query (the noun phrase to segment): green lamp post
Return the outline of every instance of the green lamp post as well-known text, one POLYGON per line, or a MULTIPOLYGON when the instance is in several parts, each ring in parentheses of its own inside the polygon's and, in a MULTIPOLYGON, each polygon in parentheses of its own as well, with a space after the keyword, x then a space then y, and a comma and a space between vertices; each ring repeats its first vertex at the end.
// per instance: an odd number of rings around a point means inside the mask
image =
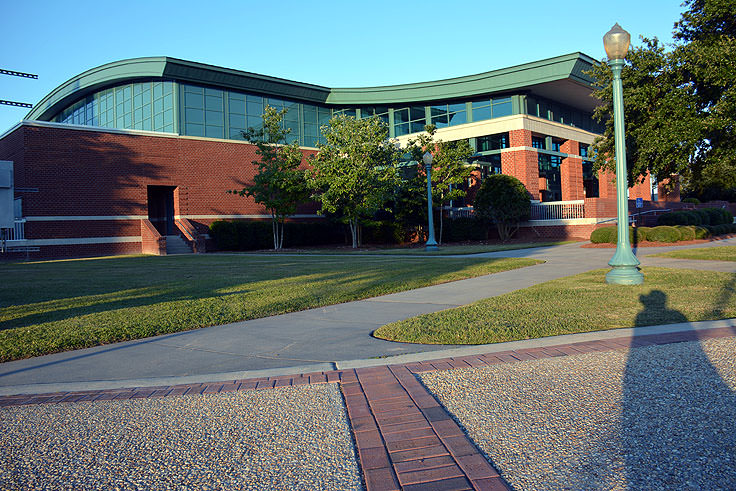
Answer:
POLYGON ((612 268, 606 275, 606 283, 611 284, 636 285, 643 283, 644 279, 642 274, 637 267, 640 263, 632 251, 629 237, 628 222, 627 173, 625 146, 623 94, 621 75, 624 64, 624 59, 628 51, 630 40, 630 34, 624 30, 616 23, 609 32, 604 35, 603 41, 613 75, 613 98, 615 149, 615 165, 617 200, 617 245, 615 253, 609 263, 612 268))
POLYGON ((428 151, 424 153, 422 160, 425 166, 427 177, 428 212, 428 239, 425 246, 425 251, 435 251, 439 250, 435 237, 433 220, 432 205, 431 169, 432 167, 433 157, 431 153, 428 151))

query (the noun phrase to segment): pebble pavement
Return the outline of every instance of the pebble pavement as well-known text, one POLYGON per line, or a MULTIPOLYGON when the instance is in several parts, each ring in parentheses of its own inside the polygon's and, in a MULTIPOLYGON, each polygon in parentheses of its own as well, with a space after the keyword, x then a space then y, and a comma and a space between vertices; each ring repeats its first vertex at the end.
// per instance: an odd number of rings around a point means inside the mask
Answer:
POLYGON ((422 381, 449 410, 515 490, 574 489, 730 489, 736 489, 736 338, 726 338, 527 361, 481 368, 441 371, 421 374, 422 381))
POLYGON ((342 397, 338 384, 320 384, 224 394, 181 396, 151 399, 30 405, 0 409, 0 489, 192 489, 362 489, 361 479, 342 397))

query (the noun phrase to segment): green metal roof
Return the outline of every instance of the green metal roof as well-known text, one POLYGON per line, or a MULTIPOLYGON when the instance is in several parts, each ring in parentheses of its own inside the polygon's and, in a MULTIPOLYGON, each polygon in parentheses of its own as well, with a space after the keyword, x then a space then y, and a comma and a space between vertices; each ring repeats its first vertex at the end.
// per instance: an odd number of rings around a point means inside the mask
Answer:
POLYGON ((135 80, 160 78, 213 86, 314 103, 324 103, 341 106, 390 104, 453 99, 524 90, 555 98, 572 106, 590 110, 596 103, 579 99, 590 94, 592 81, 584 72, 597 60, 578 52, 475 75, 428 82, 378 87, 344 88, 331 88, 167 57, 136 58, 109 63, 87 71, 65 82, 40 101, 25 117, 31 120, 49 120, 61 110, 85 96, 98 90, 135 80))

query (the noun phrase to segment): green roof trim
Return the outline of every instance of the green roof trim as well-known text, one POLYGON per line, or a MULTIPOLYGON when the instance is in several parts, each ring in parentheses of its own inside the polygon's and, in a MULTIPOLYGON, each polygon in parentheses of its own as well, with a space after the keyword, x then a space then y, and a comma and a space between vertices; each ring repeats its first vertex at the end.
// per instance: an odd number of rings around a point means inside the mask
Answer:
POLYGON ((429 82, 379 87, 347 88, 336 88, 331 90, 327 103, 338 105, 385 104, 439 100, 470 97, 496 93, 517 91, 535 85, 571 79, 584 85, 592 86, 592 80, 582 72, 590 69, 597 60, 578 52, 474 75, 429 82))
POLYGON ((592 81, 585 73, 597 60, 578 52, 474 75, 429 82, 378 87, 344 88, 330 88, 237 70, 166 57, 137 58, 113 62, 88 70, 60 85, 37 104, 25 118, 31 120, 50 120, 60 111, 81 98, 98 90, 141 79, 167 79, 196 84, 213 86, 312 103, 344 106, 365 105, 380 105, 453 99, 525 90, 537 86, 571 82, 592 89, 592 81))

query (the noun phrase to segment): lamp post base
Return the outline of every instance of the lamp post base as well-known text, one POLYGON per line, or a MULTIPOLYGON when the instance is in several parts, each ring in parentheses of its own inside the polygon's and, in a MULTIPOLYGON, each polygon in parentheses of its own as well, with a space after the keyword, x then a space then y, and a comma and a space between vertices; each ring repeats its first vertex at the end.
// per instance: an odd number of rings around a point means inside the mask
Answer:
POLYGON ((425 246, 425 251, 439 251, 439 248, 436 242, 433 243, 427 242, 425 246))
POLYGON ((624 266, 614 266, 605 276, 606 284, 635 285, 643 284, 644 276, 638 269, 636 266, 631 266, 628 265, 624 266))

